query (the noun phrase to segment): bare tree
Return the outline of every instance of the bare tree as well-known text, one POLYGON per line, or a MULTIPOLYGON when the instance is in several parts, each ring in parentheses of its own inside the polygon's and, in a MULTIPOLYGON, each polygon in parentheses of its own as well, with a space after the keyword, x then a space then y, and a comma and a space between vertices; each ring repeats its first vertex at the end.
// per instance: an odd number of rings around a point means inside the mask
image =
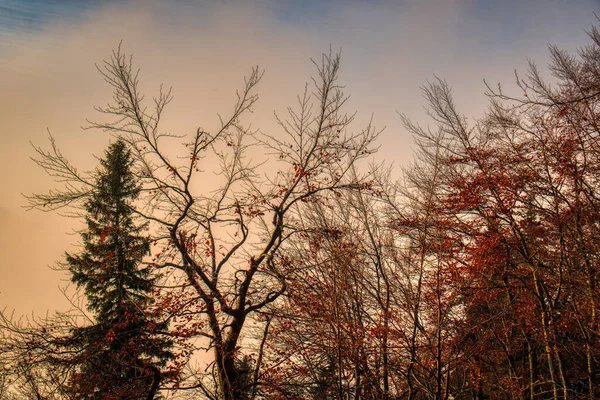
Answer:
MULTIPOLYGON (((220 129, 211 133, 198 128, 192 135, 176 135, 162 131, 160 125, 163 110, 171 100, 171 91, 160 92, 149 106, 140 92, 138 74, 129 58, 118 48, 99 70, 114 91, 112 102, 96 109, 109 119, 105 122, 91 122, 91 128, 104 130, 129 143, 135 158, 135 172, 143 187, 135 212, 151 223, 157 252, 151 264, 163 275, 167 289, 163 288, 162 307, 173 313, 173 319, 184 318, 185 324, 174 323, 173 334, 192 339, 205 339, 206 347, 213 350, 218 398, 239 399, 245 396, 236 360, 243 345, 242 332, 248 318, 276 300, 286 289, 286 276, 278 265, 282 262, 281 245, 298 230, 297 217, 305 205, 330 192, 360 187, 366 184, 365 178, 350 173, 358 160, 374 152, 373 143, 379 133, 369 124, 354 134, 349 130, 354 117, 343 112, 347 100, 338 81, 340 54, 326 54, 315 64, 317 75, 298 98, 297 107, 288 109, 287 118, 277 118, 282 131, 278 134, 261 134, 246 127, 241 120, 259 98, 254 92, 263 74, 258 68, 252 69, 229 116, 221 119, 220 129), (217 189, 208 192, 202 186, 204 171, 211 163, 218 166, 216 172, 221 181, 217 189), (259 146, 274 159, 265 160, 270 168, 250 162, 247 155, 250 146, 259 146)), ((31 208, 52 209, 78 205, 80 200, 86 198, 90 179, 72 166, 53 143, 52 151, 38 150, 38 163, 50 174, 67 183, 64 189, 29 197, 31 208)), ((198 381, 196 385, 209 392, 209 385, 198 381)))
POLYGON ((71 333, 74 328, 81 324, 81 315, 74 313, 64 313, 42 318, 22 318, 18 319, 1 311, 0 316, 0 357, 2 361, 2 383, 4 384, 2 398, 11 399, 56 399, 69 398, 65 391, 71 372, 75 365, 71 360, 76 359, 82 352, 81 348, 73 344, 71 333))

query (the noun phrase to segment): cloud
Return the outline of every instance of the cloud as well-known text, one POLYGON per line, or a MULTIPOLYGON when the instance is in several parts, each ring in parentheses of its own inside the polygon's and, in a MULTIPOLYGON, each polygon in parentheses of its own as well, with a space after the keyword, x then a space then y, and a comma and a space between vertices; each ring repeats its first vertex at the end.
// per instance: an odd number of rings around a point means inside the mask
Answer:
MULTIPOLYGON (((25 297, 50 283, 46 267, 64 250, 48 249, 48 243, 63 247, 75 241, 71 236, 48 242, 49 225, 53 236, 69 230, 73 221, 58 222, 58 217, 36 212, 23 214, 21 193, 42 192, 56 185, 28 159, 33 153, 28 141, 43 145, 49 128, 65 154, 84 170, 94 168, 96 161, 92 154, 101 155, 109 139, 104 133, 80 130, 88 118, 98 118, 92 107, 110 101, 110 91, 95 68, 122 39, 124 50, 134 54, 135 65, 141 67, 142 89, 152 95, 161 83, 173 87, 175 98, 164 116, 167 130, 185 134, 200 126, 209 130, 218 124, 217 112, 226 114, 235 100, 235 89, 241 86, 243 78, 255 64, 267 69, 259 90, 261 99, 252 118, 253 126, 267 132, 275 132, 273 109, 283 114, 314 70, 309 57, 318 58, 322 52, 343 48, 342 82, 352 96, 348 112, 358 111, 357 121, 364 124, 373 114, 376 126, 388 126, 382 140, 381 157, 401 163, 409 160, 412 141, 401 126, 397 110, 427 124, 419 87, 435 74, 452 83, 458 103, 467 115, 478 115, 485 105, 483 79, 512 83, 514 69, 524 67, 527 55, 544 60, 546 43, 553 42, 568 49, 585 43, 584 30, 595 21, 591 13, 598 7, 589 1, 573 3, 533 1, 526 7, 517 1, 499 2, 488 8, 473 0, 404 2, 388 1, 347 1, 317 2, 245 1, 133 1, 111 2, 80 12, 77 18, 57 19, 32 32, 18 32, 9 37, 19 50, 0 56, 0 167, 3 177, 0 205, 13 214, 1 228, 2 238, 12 237, 15 226, 28 227, 18 233, 27 237, 27 231, 41 231, 29 240, 12 239, 0 270, 12 272, 3 282, 25 297), (27 276, 45 276, 44 282, 31 283, 27 276), (34 259, 29 254, 32 248, 39 248, 34 259)), ((60 301, 48 300, 38 307, 59 308, 60 301)), ((3 298, 6 306, 17 304, 16 298, 3 298)))

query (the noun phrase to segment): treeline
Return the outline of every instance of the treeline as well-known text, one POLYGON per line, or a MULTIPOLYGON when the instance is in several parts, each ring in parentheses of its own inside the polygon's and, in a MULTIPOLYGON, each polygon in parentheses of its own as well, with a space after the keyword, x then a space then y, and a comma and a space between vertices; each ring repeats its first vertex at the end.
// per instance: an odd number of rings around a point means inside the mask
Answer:
POLYGON ((600 224, 600 31, 590 30, 590 44, 573 55, 550 46, 550 81, 544 80, 534 63, 516 83, 516 96, 488 86, 489 106, 484 116, 472 122, 457 110, 446 82, 438 79, 422 88, 435 129, 426 130, 404 117, 404 124, 418 143, 414 160, 396 181, 393 170, 382 164, 367 166, 362 162, 375 152, 379 131, 371 124, 355 130, 352 115, 343 111, 347 98, 338 82, 340 55, 326 54, 316 65, 317 75, 286 116, 278 116, 280 133, 266 134, 250 129, 244 119, 258 98, 254 91, 263 73, 252 69, 231 113, 216 132, 196 131, 192 136, 179 136, 160 130, 161 113, 172 97, 162 91, 149 103, 139 91, 138 73, 119 47, 100 71, 115 91, 111 104, 97 110, 108 119, 91 125, 116 137, 100 170, 84 175, 71 166, 52 141, 52 150, 37 149, 37 163, 68 186, 60 190, 28 197, 33 208, 52 209, 70 207, 87 212, 83 255, 67 257, 67 269, 85 293, 91 317, 86 323, 79 314, 61 314, 28 325, 3 316, 1 385, 4 398, 74 399, 153 398, 264 399, 594 399, 600 397, 599 289, 600 224), (106 178, 119 175, 130 189, 107 193, 106 178), (271 159, 255 165, 247 154, 252 146, 261 148, 271 159), (111 174, 108 166, 118 148, 127 168, 111 174), (214 166, 221 184, 212 191, 202 190, 214 166), (125 264, 113 263, 117 253, 106 246, 119 242, 125 264))

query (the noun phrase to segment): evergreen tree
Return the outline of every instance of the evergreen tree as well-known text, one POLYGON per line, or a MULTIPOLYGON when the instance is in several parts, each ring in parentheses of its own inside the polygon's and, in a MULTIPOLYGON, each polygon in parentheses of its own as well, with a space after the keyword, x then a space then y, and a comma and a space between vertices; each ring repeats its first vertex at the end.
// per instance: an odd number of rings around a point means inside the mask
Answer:
POLYGON ((150 302, 153 279, 149 270, 141 267, 142 258, 149 253, 149 239, 143 235, 146 225, 136 225, 131 204, 138 197, 140 189, 132 172, 132 157, 124 141, 118 141, 110 145, 98 171, 96 180, 97 188, 85 205, 87 228, 82 235, 84 249, 80 255, 67 255, 67 262, 72 275, 72 281, 85 291, 89 309, 95 315, 95 324, 75 331, 72 339, 84 349, 76 372, 72 375, 69 389, 71 396, 80 399, 153 399, 162 377, 161 369, 172 356, 169 350, 170 342, 156 334, 157 330, 164 328, 149 319, 146 311, 150 302))

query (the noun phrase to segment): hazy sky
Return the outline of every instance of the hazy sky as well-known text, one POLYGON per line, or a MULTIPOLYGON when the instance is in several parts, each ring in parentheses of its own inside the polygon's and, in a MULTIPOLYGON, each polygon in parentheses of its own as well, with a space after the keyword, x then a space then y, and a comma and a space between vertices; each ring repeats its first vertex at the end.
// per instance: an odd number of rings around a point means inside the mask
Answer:
POLYGON ((352 96, 348 111, 358 111, 356 129, 373 115, 377 127, 386 126, 379 158, 402 165, 410 159, 411 138, 400 125, 399 111, 427 125, 419 87, 437 75, 451 83, 459 107, 467 115, 479 115, 485 106, 483 79, 512 88, 515 69, 523 70, 528 56, 544 66, 549 42, 571 51, 587 43, 586 31, 597 21, 593 12, 600 13, 600 2, 589 0, 475 0, 351 1, 299 0, 295 1, 123 0, 0 0, 0 168, 3 184, 0 193, 0 308, 16 309, 17 314, 66 307, 58 288, 65 276, 48 268, 79 240, 77 235, 66 235, 77 223, 54 214, 23 210, 23 194, 44 191, 57 185, 28 158, 34 154, 30 142, 47 148, 47 130, 51 130, 64 154, 83 170, 95 167, 94 155, 102 155, 109 138, 101 132, 83 131, 79 128, 96 115, 92 106, 107 104, 111 94, 93 65, 108 57, 122 39, 124 51, 133 53, 141 71, 142 88, 152 94, 160 83, 173 87, 175 98, 164 118, 171 132, 192 133, 198 125, 209 129, 217 124, 216 112, 227 113, 235 99, 235 92, 252 66, 259 65, 267 71, 259 89, 261 99, 252 120, 253 126, 269 133, 275 128, 272 111, 285 112, 314 70, 309 60, 330 49, 342 49, 341 81, 352 96))

